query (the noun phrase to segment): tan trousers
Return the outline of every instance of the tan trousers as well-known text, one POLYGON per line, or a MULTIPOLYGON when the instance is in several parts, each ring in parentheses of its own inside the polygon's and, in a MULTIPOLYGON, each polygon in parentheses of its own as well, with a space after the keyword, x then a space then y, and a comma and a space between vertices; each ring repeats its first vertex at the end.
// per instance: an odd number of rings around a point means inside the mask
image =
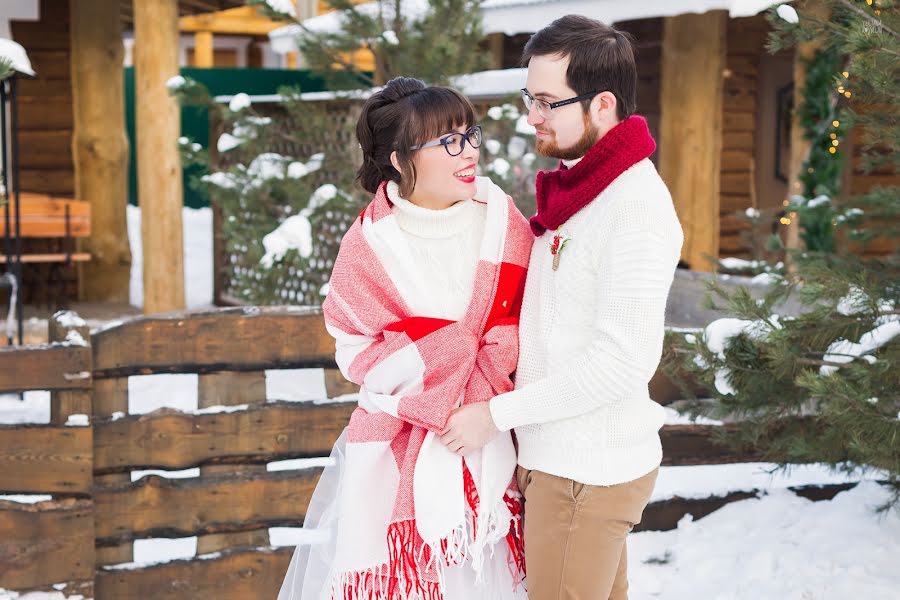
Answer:
POLYGON ((530 600, 626 600, 628 596, 626 536, 639 521, 650 497, 658 474, 658 469, 634 481, 612 486, 591 486, 538 471, 517 467, 518 485, 525 498, 524 530, 528 594, 530 600))

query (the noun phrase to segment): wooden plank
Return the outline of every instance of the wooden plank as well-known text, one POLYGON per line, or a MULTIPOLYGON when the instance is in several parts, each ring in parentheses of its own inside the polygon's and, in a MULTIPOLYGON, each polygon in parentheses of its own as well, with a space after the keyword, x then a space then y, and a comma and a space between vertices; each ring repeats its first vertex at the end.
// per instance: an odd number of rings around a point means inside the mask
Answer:
POLYGON ((732 172, 739 171, 737 172, 749 171, 753 158, 752 154, 746 150, 722 150, 721 169, 722 173, 732 172))
POLYGON ((161 598, 168 600, 223 600, 231 598, 276 598, 293 553, 293 547, 224 552, 221 556, 204 560, 175 561, 161 565, 132 570, 98 570, 96 578, 96 597, 120 600, 143 600, 161 598))
POLYGON ((97 333, 93 338, 95 378, 157 373, 207 373, 217 371, 253 371, 268 369, 334 367, 334 340, 326 333, 320 309, 239 307, 208 312, 178 313, 144 316, 97 333))
POLYGON ((0 493, 54 493, 89 494, 92 488, 93 444, 92 427, 43 426, 27 425, 23 426, 0 426, 0 493))
POLYGON ((62 21, 53 21, 49 22, 39 21, 17 21, 13 20, 10 25, 13 38, 30 52, 40 50, 52 50, 65 51, 70 47, 68 22, 62 21))
POLYGON ((736 150, 741 151, 753 152, 754 148, 754 136, 753 132, 743 131, 732 131, 723 137, 722 144, 723 142, 722 151, 732 151, 736 150))
POLYGON ((67 97, 45 97, 41 103, 24 101, 19 103, 18 108, 19 123, 22 130, 68 130, 73 127, 72 106, 72 99, 67 97))
POLYGON ((711 11, 701 15, 688 14, 664 18, 661 79, 660 174, 669 187, 685 234, 682 257, 692 270, 711 271, 716 265, 708 259, 719 255, 718 227, 720 172, 720 157, 723 144, 722 123, 723 92, 722 75, 725 64, 725 33, 728 17, 725 11, 711 11), (684 70, 685 63, 691 65, 691 69, 684 70))
POLYGON ((28 53, 29 58, 33 68, 39 78, 45 80, 71 80, 71 73, 68 53, 64 51, 54 50, 37 50, 28 53))
POLYGON ((93 491, 96 510, 96 536, 100 545, 114 545, 141 537, 175 537, 247 531, 273 526, 302 526, 309 500, 316 486, 321 468, 269 473, 253 476, 230 476, 215 478, 167 479, 153 475, 143 477, 137 483, 111 487, 98 487, 93 491))
POLYGON ((142 219, 144 314, 184 309, 185 305, 182 211, 183 207, 182 168, 177 141, 180 135, 180 108, 175 98, 170 95, 165 84, 168 79, 179 74, 178 0, 158 0, 154 2, 134 2, 136 121, 137 171, 139 202, 145 214, 153 214, 153 219, 142 219))
POLYGON ((114 546, 99 546, 95 548, 95 562, 98 567, 108 565, 112 565, 125 563, 129 563, 133 561, 133 542, 127 542, 123 544, 114 546))
POLYGON ((95 421, 95 470, 98 474, 129 471, 133 469, 154 468, 177 470, 208 464, 262 463, 292 458, 326 456, 348 421, 351 413, 356 407, 356 403, 341 403, 314 405, 310 403, 275 403, 235 412, 199 415, 189 415, 169 410, 157 411, 148 415, 135 415, 113 421, 95 421))
POLYGON ((4 588, 17 589, 40 588, 60 582, 93 578, 94 568, 93 547, 94 543, 93 503, 86 499, 64 499, 30 504, 0 501, 0 583, 4 588))
POLYGON ((679 466, 709 464, 723 464, 760 461, 762 455, 760 451, 752 449, 736 451, 712 441, 723 429, 728 432, 737 430, 737 425, 726 424, 722 426, 690 425, 664 425, 660 432, 663 449, 663 458, 662 465, 667 466, 679 466))
POLYGON ((750 173, 748 171, 740 173, 722 173, 720 176, 720 194, 743 195, 749 195, 752 187, 750 173))
MULTIPOLYGON (((60 263, 70 259, 73 262, 86 262, 91 260, 91 255, 86 253, 74 253, 70 255, 62 253, 50 253, 46 254, 28 254, 22 256, 22 263, 27 264, 35 264, 60 263)), ((0 264, 4 264, 10 261, 14 262, 14 258, 0 255, 0 264)))
POLYGON ((121 200, 127 196, 129 156, 124 110, 123 43, 117 0, 80 0, 72 3, 71 25, 72 29, 73 116, 74 120, 72 142, 76 192, 79 197, 90 199, 93 209, 93 226, 103 235, 93 236, 83 242, 83 249, 96 259, 83 267, 79 279, 79 300, 128 303, 131 262, 126 213, 127 203, 121 200))
POLYGON ((23 168, 71 168, 73 159, 71 147, 72 143, 72 132, 68 130, 25 130, 20 132, 19 137, 21 146, 20 155, 21 164, 23 168))
POLYGON ((91 351, 88 346, 58 345, 39 345, 19 347, 0 347, 0 391, 88 389, 91 387, 91 351))
POLYGON ((731 214, 738 211, 743 211, 752 205, 752 197, 748 194, 720 194, 720 214, 731 214))
POLYGON ((20 179, 23 189, 57 195, 72 195, 75 189, 74 172, 70 164, 53 167, 38 167, 32 168, 28 165, 23 165, 20 171, 20 179))

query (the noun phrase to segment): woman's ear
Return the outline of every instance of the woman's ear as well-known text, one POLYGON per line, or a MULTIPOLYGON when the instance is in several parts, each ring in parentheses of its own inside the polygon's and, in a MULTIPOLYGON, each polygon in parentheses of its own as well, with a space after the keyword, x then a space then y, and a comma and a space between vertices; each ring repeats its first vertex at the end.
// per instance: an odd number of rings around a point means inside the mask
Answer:
POLYGON ((398 172, 402 172, 399 160, 396 151, 392 151, 390 155, 390 161, 392 165, 398 172))

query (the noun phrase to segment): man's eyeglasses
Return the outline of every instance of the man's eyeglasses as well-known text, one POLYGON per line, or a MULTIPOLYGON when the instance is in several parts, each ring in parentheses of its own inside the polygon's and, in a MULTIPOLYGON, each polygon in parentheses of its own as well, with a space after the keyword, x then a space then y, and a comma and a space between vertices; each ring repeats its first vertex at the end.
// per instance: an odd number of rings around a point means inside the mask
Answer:
POLYGON ((567 99, 554 102, 549 102, 533 97, 526 88, 521 89, 522 98, 525 108, 529 111, 534 106, 541 117, 549 120, 552 116, 551 110, 557 108, 584 100, 591 99, 602 91, 600 90, 591 92, 567 99))
POLYGON ((442 145, 446 151, 451 156, 456 156, 462 153, 465 147, 466 141, 470 144, 472 148, 479 148, 482 142, 483 136, 481 127, 477 125, 471 127, 464 133, 457 132, 446 135, 438 139, 430 141, 410 147, 411 150, 417 150, 442 145))

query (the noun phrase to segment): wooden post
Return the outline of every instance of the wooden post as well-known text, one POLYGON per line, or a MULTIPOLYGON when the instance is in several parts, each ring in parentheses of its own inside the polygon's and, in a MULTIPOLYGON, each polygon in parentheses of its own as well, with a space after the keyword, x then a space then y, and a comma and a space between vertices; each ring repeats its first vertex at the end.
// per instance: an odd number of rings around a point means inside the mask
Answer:
POLYGON ((184 309, 184 270, 182 216, 183 200, 182 171, 177 142, 180 132, 180 112, 176 102, 169 94, 165 83, 172 77, 178 75, 178 0, 157 0, 150 2, 134 0, 137 155, 138 192, 142 216, 143 277, 144 297, 143 309, 146 314, 184 309))
POLYGON ((685 235, 682 257, 694 271, 711 271, 716 268, 719 249, 719 198, 722 137, 722 105, 723 73, 725 66, 727 13, 723 11, 711 11, 701 15, 691 14, 665 18, 662 49, 660 94, 661 114, 659 162, 661 175, 669 187, 685 235))
MULTIPOLYGON (((264 404, 266 400, 265 372, 224 372, 198 375, 198 408, 204 408, 220 405, 227 406, 246 404, 264 404)), ((233 547, 257 547, 269 545, 268 529, 258 529, 244 532, 202 535, 198 537, 197 554, 205 554, 233 547)), ((265 474, 266 465, 213 465, 201 468, 201 477, 209 477, 245 474, 265 474)))
POLYGON ((288 52, 285 56, 285 69, 297 69, 299 62, 299 53, 294 51, 288 52))
POLYGON ((212 31, 197 31, 195 35, 194 61, 197 68, 211 68, 214 66, 213 35, 212 31))
MULTIPOLYGON (((85 390, 67 390, 51 392, 51 424, 65 425, 70 415, 78 414, 85 415, 90 420, 92 416, 92 394, 91 389, 85 390)), ((90 331, 88 326, 76 313, 69 311, 61 311, 54 314, 48 322, 48 342, 90 343, 90 331)))
POLYGON ((503 69, 504 45, 505 35, 500 32, 489 34, 488 39, 490 54, 490 69, 503 69))
POLYGON ((75 195, 91 203, 92 234, 83 244, 83 249, 91 254, 92 260, 82 266, 79 296, 85 300, 128 303, 131 262, 126 213, 128 146, 124 115, 123 46, 118 0, 70 0, 71 22, 71 58, 74 131, 72 140, 75 174, 75 195))

